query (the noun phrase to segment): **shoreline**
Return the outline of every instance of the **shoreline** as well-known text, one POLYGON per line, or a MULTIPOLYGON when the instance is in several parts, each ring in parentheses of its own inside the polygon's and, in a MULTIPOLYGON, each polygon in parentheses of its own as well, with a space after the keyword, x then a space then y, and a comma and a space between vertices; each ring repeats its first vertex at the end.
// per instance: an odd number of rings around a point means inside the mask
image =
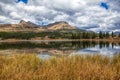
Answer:
POLYGON ((34 41, 39 42, 37 41, 44 42, 60 42, 64 41, 62 42, 67 41, 87 41, 100 42, 112 42, 113 43, 120 42, 120 39, 34 39, 28 40, 18 39, 20 40, 14 39, 7 39, 5 40, 0 40, 0 42, 36 42, 34 41))

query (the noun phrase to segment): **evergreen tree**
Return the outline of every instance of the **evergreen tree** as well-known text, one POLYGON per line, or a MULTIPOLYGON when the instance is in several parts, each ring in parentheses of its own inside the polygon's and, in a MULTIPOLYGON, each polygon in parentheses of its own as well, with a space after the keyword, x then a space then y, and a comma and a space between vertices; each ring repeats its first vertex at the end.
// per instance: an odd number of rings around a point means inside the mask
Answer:
POLYGON ((100 30, 99 34, 99 38, 102 39, 103 39, 103 34, 100 30))
POLYGON ((112 32, 111 35, 112 39, 114 36, 114 32, 112 32))
POLYGON ((118 36, 120 39, 120 32, 118 36))
POLYGON ((109 32, 106 32, 106 33, 105 37, 108 38, 110 37, 109 32))

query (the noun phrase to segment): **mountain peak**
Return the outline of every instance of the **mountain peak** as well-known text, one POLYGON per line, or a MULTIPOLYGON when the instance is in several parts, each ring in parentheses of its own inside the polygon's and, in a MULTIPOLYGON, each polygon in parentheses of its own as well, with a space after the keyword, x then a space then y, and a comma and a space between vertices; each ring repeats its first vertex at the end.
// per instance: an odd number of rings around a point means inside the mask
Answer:
POLYGON ((26 21, 22 20, 18 23, 22 24, 20 23, 26 23, 26 21))
POLYGON ((27 26, 32 27, 40 27, 38 25, 34 23, 29 21, 27 22, 23 20, 22 19, 19 23, 19 25, 27 26))
POLYGON ((62 21, 58 21, 60 22, 55 22, 55 24, 68 24, 68 22, 62 21))
POLYGON ((58 21, 60 22, 57 22, 47 25, 47 28, 50 30, 54 30, 67 29, 76 29, 76 27, 71 25, 67 22, 63 21, 58 21))

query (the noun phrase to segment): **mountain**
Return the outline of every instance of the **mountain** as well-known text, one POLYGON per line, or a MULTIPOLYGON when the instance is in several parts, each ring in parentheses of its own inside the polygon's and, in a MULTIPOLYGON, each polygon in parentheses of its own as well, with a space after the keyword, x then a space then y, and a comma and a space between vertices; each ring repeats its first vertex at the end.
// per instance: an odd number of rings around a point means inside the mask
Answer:
POLYGON ((119 35, 120 33, 120 31, 116 31, 115 33, 114 31, 114 34, 119 35))
POLYGON ((1 31, 6 32, 12 32, 15 31, 13 32, 26 31, 37 31, 37 28, 39 28, 39 26, 29 22, 27 22, 23 20, 22 20, 17 24, 0 24, 0 33, 1 31))
POLYGON ((36 32, 43 31, 48 31, 61 30, 74 30, 72 29, 76 30, 75 29, 77 30, 79 28, 75 28, 77 27, 71 25, 68 23, 63 21, 57 22, 50 24, 49 24, 45 26, 41 26, 33 23, 29 21, 27 22, 23 20, 22 20, 17 24, 0 24, 0 31, 8 31, 6 32, 12 31, 16 31, 14 32, 21 31, 32 31, 36 32))
POLYGON ((73 26, 66 22, 60 21, 62 22, 57 22, 47 25, 47 29, 51 30, 55 30, 66 29, 70 29, 68 30, 74 29, 78 29, 74 26, 73 26))
POLYGON ((37 28, 40 26, 38 25, 37 25, 29 21, 27 22, 23 20, 22 19, 19 23, 19 25, 26 26, 30 27, 37 28))

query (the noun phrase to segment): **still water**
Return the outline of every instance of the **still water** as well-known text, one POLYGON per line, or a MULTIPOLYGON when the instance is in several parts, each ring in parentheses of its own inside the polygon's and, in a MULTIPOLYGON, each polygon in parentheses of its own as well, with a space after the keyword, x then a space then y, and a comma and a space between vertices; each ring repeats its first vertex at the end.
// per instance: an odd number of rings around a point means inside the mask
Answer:
POLYGON ((112 56, 120 53, 120 43, 114 43, 104 42, 100 42, 84 41, 28 41, 30 42, 26 41, 21 41, 23 42, 0 42, 0 54, 21 54, 25 53, 26 54, 31 53, 31 54, 35 53, 36 54, 41 58, 48 58, 52 56, 56 56, 57 57, 65 55, 63 56, 69 56, 83 54, 99 54, 112 56))

